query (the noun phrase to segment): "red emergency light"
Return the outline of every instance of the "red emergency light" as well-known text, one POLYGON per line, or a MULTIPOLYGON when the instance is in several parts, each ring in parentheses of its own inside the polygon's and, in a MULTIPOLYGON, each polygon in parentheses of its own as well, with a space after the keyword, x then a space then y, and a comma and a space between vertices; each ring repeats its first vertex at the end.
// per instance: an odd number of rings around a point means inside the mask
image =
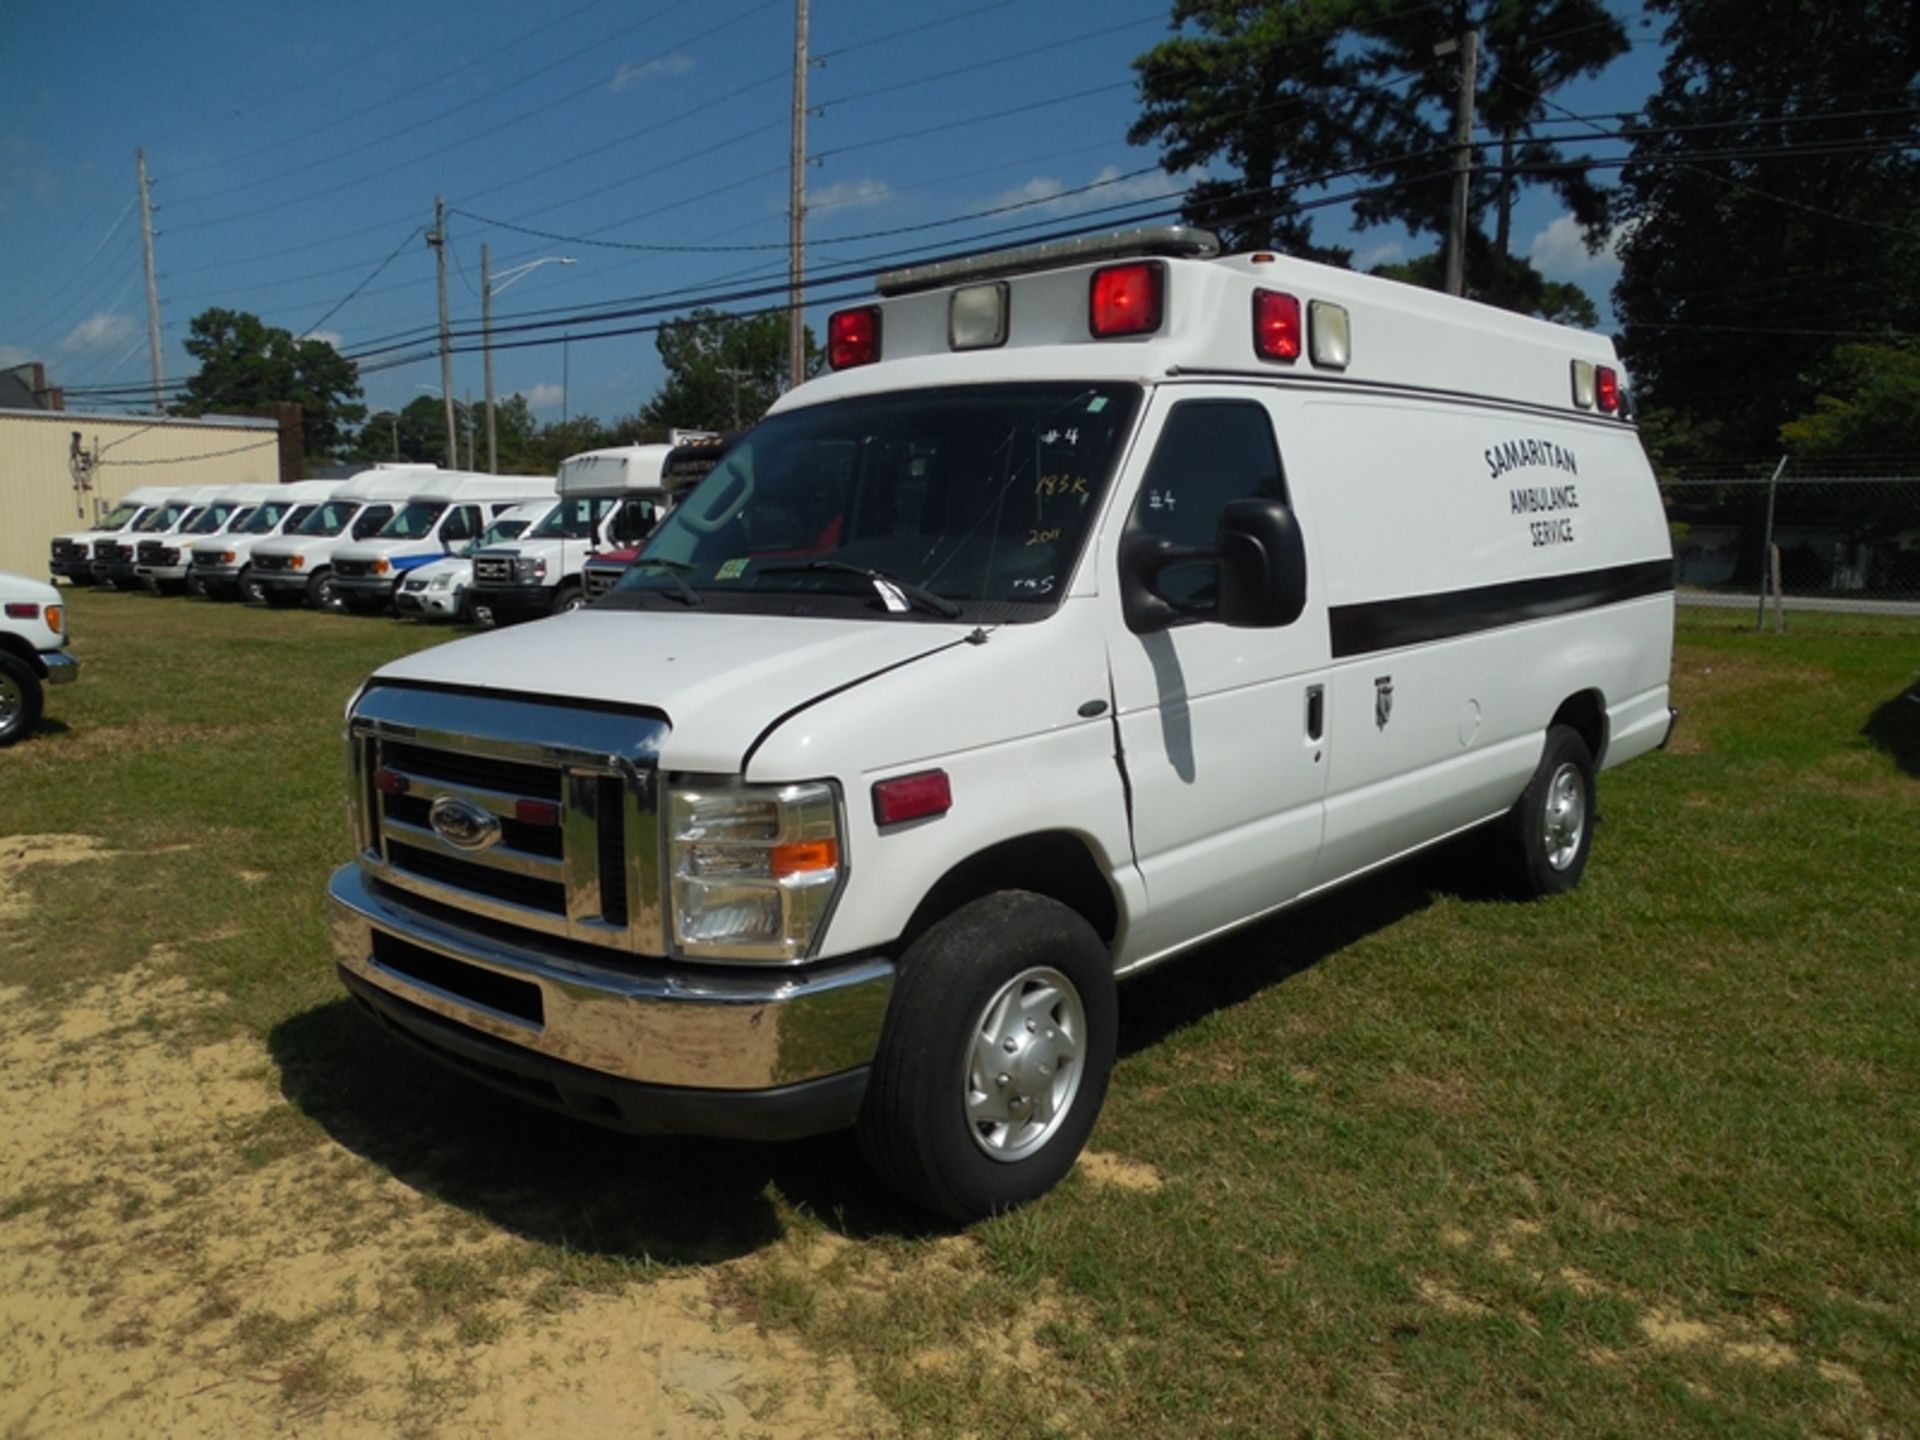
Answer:
POLYGON ((1619 378, 1616 371, 1609 367, 1600 366, 1595 369, 1595 393, 1597 408, 1605 413, 1618 413, 1620 406, 1619 378))
POLYGON ((1160 329, 1163 312, 1164 266, 1156 262, 1138 262, 1099 269, 1092 275, 1089 306, 1090 333, 1097 339, 1152 333, 1160 329))
POLYGON ((832 369, 841 370, 871 363, 879 359, 881 319, 879 306, 866 306, 832 313, 828 326, 828 360, 832 369))
POLYGON ((1302 308, 1298 298, 1288 294, 1256 288, 1253 299, 1253 328, 1256 353, 1263 358, 1290 362, 1299 358, 1303 347, 1302 308))

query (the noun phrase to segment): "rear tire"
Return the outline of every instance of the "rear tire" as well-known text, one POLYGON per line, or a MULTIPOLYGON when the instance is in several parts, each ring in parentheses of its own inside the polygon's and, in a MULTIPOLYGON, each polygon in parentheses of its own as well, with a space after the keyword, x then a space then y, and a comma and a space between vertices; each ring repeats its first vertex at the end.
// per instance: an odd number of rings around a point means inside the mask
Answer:
POLYGON ((8 746, 32 733, 41 718, 45 693, 38 675, 28 662, 8 652, 0 651, 0 747, 8 746))
POLYGON ((1508 857, 1508 887, 1518 899, 1536 899, 1563 893, 1578 885, 1590 854, 1596 817, 1594 764, 1584 739, 1571 727, 1556 725, 1548 730, 1543 755, 1528 786, 1503 823, 1508 857))
POLYGON ((1013 1208, 1041 1196, 1067 1174, 1079 1155, 1104 1100, 1116 1047, 1117 999, 1108 950, 1085 918, 1056 901, 1028 892, 1006 890, 971 902, 930 928, 902 957, 857 1131, 863 1153, 878 1177, 905 1200, 962 1222, 1013 1208))

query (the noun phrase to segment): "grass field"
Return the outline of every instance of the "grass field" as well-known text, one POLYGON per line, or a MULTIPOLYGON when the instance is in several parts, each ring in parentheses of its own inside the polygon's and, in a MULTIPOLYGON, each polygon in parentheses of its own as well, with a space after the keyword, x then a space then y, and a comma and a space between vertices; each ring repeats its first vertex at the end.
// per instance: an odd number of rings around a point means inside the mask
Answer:
POLYGON ((384 622, 85 592, 70 597, 82 681, 51 696, 47 730, 0 757, 0 1002, 9 1086, 0 1206, 0 1437, 101 1432, 509 1434, 621 1421, 641 1435, 1920 1435, 1920 622, 1798 615, 1788 636, 1753 635, 1736 614, 1684 613, 1674 680, 1684 719, 1673 748, 1602 778, 1602 826, 1584 886, 1560 901, 1521 907, 1484 898, 1467 852, 1438 853, 1219 945, 1124 988, 1122 1058, 1088 1161, 1046 1201, 959 1234, 933 1229, 878 1194, 843 1137, 773 1148, 627 1140, 478 1092, 380 1037, 338 991, 322 933, 324 876, 344 852, 340 708, 366 670, 446 633, 384 622))

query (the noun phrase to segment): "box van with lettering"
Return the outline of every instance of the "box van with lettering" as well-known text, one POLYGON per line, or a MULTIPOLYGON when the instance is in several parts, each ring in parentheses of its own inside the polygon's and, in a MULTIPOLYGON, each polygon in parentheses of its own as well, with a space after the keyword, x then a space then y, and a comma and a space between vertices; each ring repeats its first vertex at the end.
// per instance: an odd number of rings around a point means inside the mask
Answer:
POLYGON ((1032 1200, 1068 1172, 1102 1106, 1115 1053, 1120 981, 1451 837, 1478 831, 1486 864, 1520 897, 1553 897, 1578 883, 1592 855, 1597 776, 1665 742, 1673 608, 1671 551, 1661 503, 1606 339, 1392 282, 1269 254, 1220 255, 1210 235, 1175 228, 971 258, 883 276, 878 300, 829 317, 829 372, 787 393, 675 507, 613 591, 579 614, 412 654, 372 674, 348 708, 355 857, 330 882, 333 941, 343 983, 382 1023, 445 1064, 512 1095, 632 1131, 786 1138, 851 1125, 878 1176, 920 1206, 967 1218, 1032 1200))

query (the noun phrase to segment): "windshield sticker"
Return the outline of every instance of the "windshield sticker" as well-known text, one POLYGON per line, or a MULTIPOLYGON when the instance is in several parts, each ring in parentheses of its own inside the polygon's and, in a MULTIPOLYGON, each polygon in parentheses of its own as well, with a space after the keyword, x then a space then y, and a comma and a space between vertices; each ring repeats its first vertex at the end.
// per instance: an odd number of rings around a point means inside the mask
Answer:
POLYGON ((1107 406, 1107 396, 1096 396, 1089 400, 1086 408, 1087 414, 1098 414, 1107 406))
POLYGON ((717 568, 714 578, 721 581, 737 579, 746 572, 749 561, 744 558, 736 558, 725 561, 717 568))

